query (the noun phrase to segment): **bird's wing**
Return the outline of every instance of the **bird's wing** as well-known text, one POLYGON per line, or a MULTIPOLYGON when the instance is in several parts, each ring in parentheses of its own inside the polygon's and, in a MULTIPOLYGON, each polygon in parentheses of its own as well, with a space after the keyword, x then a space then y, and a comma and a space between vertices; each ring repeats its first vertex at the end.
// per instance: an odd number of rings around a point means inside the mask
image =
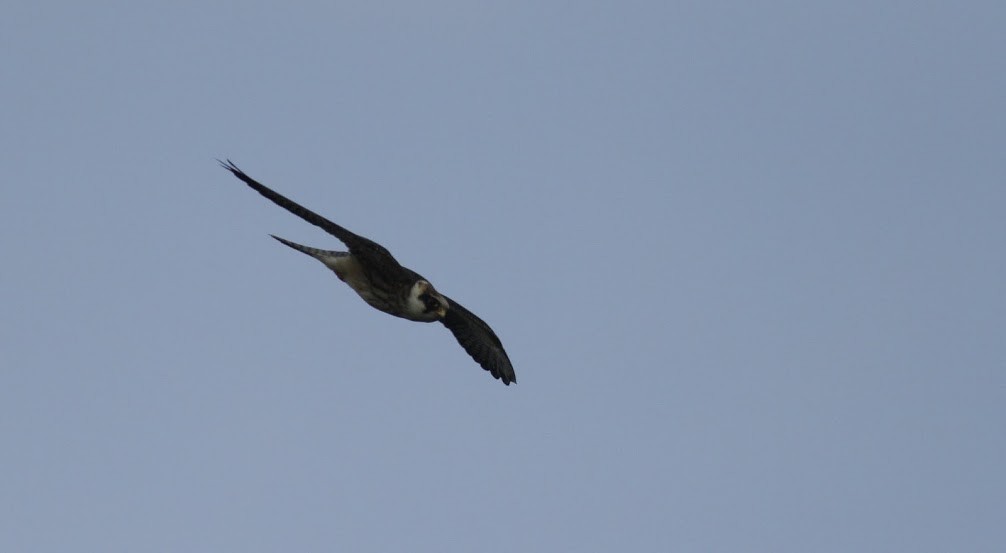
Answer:
POLYGON ((450 304, 446 315, 441 321, 454 335, 460 344, 471 357, 478 362, 480 366, 491 373, 493 377, 500 379, 507 385, 516 381, 514 369, 499 339, 487 323, 450 298, 445 298, 450 304))
POLYGON ((241 170, 231 160, 219 161, 222 166, 253 189, 276 204, 312 224, 319 227, 343 242, 354 255, 384 263, 392 263, 397 266, 399 265, 387 249, 373 241, 358 235, 302 206, 253 179, 241 170))

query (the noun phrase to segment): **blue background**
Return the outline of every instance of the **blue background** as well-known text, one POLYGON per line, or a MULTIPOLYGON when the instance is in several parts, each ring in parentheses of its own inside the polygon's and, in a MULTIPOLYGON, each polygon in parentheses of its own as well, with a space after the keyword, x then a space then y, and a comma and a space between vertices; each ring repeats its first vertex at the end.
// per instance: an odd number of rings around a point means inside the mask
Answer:
POLYGON ((1006 221, 1006 10, 1001 2, 105 2, 12 1, 0 21, 0 550, 14 552, 267 551, 701 551, 705 552, 1002 551, 1006 545, 1006 221), (270 240, 268 232, 324 249, 339 242, 259 197, 216 165, 217 158, 230 157, 250 175, 374 241, 491 323, 509 350, 520 381, 507 389, 478 368, 443 327, 393 319, 368 307, 321 265, 270 240))

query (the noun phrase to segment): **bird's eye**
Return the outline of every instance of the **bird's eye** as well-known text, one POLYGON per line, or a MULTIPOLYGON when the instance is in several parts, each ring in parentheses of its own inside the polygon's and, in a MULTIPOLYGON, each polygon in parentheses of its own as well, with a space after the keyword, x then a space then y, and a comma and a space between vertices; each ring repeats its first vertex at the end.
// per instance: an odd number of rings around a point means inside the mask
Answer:
POLYGON ((419 296, 419 298, 423 303, 427 310, 431 310, 436 308, 439 304, 438 300, 428 293, 424 293, 419 296))

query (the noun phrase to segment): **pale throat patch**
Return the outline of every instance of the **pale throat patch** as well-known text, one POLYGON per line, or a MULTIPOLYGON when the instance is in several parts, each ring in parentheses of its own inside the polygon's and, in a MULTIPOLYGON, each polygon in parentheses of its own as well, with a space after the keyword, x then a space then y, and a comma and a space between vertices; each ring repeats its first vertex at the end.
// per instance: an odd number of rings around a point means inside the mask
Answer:
POLYGON ((412 287, 409 293, 406 304, 410 315, 418 317, 423 315, 425 308, 425 303, 418 297, 429 289, 430 285, 427 281, 419 280, 412 287))

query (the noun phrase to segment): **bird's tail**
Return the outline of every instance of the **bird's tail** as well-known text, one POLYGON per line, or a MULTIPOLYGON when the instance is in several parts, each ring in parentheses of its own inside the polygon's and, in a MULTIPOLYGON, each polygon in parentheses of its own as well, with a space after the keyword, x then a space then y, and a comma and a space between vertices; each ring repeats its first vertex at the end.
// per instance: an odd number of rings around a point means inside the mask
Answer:
POLYGON ((310 256, 324 263, 328 260, 338 257, 343 257, 349 255, 348 252, 344 252, 324 250, 319 249, 302 245, 274 235, 269 235, 273 238, 287 246, 310 256))

